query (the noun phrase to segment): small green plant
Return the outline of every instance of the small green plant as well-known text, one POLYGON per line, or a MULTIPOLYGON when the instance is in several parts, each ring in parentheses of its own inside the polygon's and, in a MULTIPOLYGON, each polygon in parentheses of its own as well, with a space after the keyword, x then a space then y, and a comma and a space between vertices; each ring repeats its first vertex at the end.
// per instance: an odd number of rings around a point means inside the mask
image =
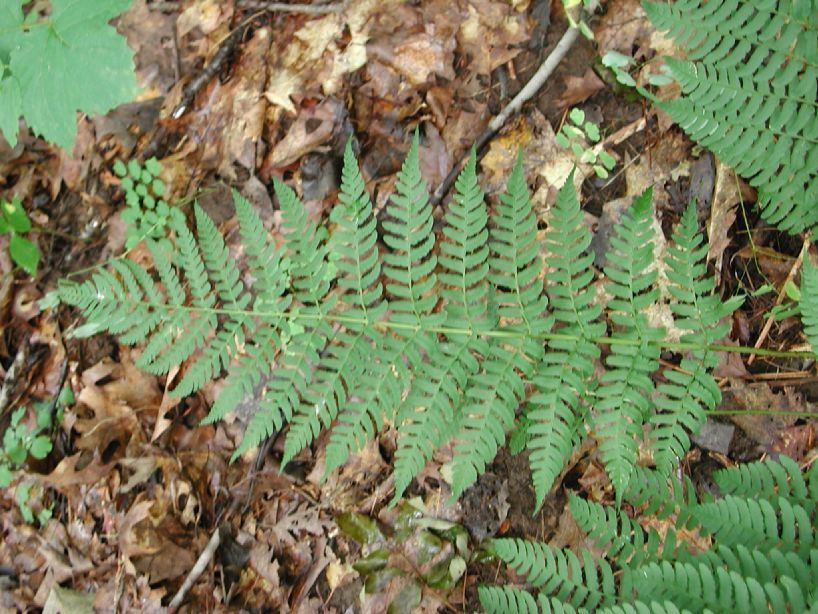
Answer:
POLYGON ((40 13, 45 3, 33 3, 34 7, 25 15, 23 6, 31 3, 26 0, 3 0, 0 4, 0 130, 12 146, 16 144, 21 114, 36 134, 70 151, 76 138, 78 110, 88 114, 103 113, 133 98, 138 92, 134 71, 133 53, 122 36, 108 23, 128 8, 132 0, 50 0, 50 14, 40 13))
POLYGON ((20 198, 16 196, 10 201, 0 200, 0 234, 9 234, 9 251, 12 261, 32 276, 36 275, 41 253, 36 243, 22 235, 32 230, 32 224, 22 205, 20 198))
MULTIPOLYGON (((9 488, 14 478, 14 472, 24 468, 29 457, 39 460, 44 459, 52 450, 50 431, 54 422, 52 415, 52 403, 47 401, 33 403, 34 422, 31 426, 22 419, 30 412, 26 406, 17 408, 12 412, 9 425, 3 435, 2 446, 0 450, 0 488, 9 488)), ((28 504, 32 486, 31 482, 21 482, 15 486, 15 498, 25 520, 30 523, 34 523, 34 515, 28 504)), ((73 404, 73 395, 67 386, 60 394, 57 403, 56 422, 61 422, 63 406, 73 404)), ((52 510, 44 507, 37 516, 37 521, 42 525, 50 518, 52 510)))
POLYGON ((594 123, 586 119, 585 113, 581 109, 573 108, 568 115, 568 121, 564 122, 556 137, 557 144, 564 148, 571 150, 576 157, 578 162, 584 164, 591 164, 596 175, 603 179, 608 177, 609 171, 615 167, 615 159, 603 149, 599 147, 587 147, 588 143, 598 143, 600 139, 599 127, 594 123))
MULTIPOLYGON (((612 50, 605 53, 601 58, 601 64, 612 72, 619 83, 627 87, 636 87, 637 83, 629 71, 630 68, 636 66, 637 62, 633 57, 612 50)), ((667 69, 663 65, 661 73, 650 73, 645 76, 646 81, 649 85, 658 86, 666 85, 672 82, 672 78, 665 74, 667 69)))
POLYGON ((818 598, 818 536, 815 517, 818 510, 818 463, 804 474, 795 461, 783 456, 779 461, 756 462, 716 472, 714 479, 722 494, 697 500, 691 481, 665 478, 650 470, 639 468, 624 499, 641 511, 640 517, 655 516, 656 521, 643 525, 624 512, 571 495, 569 504, 572 515, 602 556, 596 557, 583 547, 579 553, 523 539, 498 539, 490 541, 486 549, 514 569, 537 594, 518 586, 484 586, 479 589, 480 602, 489 614, 520 614, 544 612, 653 613, 813 612, 818 598), (710 538, 713 546, 700 552, 702 539, 694 547, 684 537, 697 534, 710 538), (668 527, 660 534, 658 526, 668 527))
POLYGON ((172 216, 182 215, 163 199, 166 187, 160 178, 161 167, 156 158, 149 158, 142 166, 135 160, 131 160, 126 164, 117 159, 113 167, 114 172, 121 180, 121 186, 125 193, 126 208, 122 214, 122 218, 128 225, 126 239, 126 249, 130 250, 140 241, 146 238, 154 239, 169 253, 172 247, 167 238, 168 225, 172 216))

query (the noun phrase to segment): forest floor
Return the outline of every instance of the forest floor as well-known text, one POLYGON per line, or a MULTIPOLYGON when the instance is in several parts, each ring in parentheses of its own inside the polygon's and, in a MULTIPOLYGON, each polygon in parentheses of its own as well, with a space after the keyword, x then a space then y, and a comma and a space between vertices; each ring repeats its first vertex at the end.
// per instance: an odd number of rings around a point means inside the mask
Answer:
MULTIPOLYGON (((36 228, 43 259, 34 278, 13 267, 0 243, 0 370, 4 377, 0 430, 6 429, 13 409, 27 406, 23 422, 35 422, 34 404, 45 403, 55 417, 52 452, 15 473, 11 487, 0 492, 0 612, 35 611, 49 603, 52 612, 164 612, 209 544, 219 543, 178 612, 461 612, 478 610, 477 585, 506 579, 506 570, 478 558, 480 542, 490 536, 519 536, 573 548, 585 542, 565 505, 568 491, 601 501, 612 501, 613 492, 594 448, 578 450, 542 507, 536 510, 527 456, 502 450, 479 481, 455 505, 447 505, 448 487, 441 470, 452 450, 439 450, 398 506, 390 508, 390 467, 396 441, 390 428, 322 483, 324 439, 320 438, 281 473, 282 433, 263 450, 229 462, 244 427, 237 417, 212 425, 201 424, 221 383, 219 379, 181 402, 166 393, 172 378, 144 374, 133 365, 139 351, 105 336, 77 339, 69 333, 82 323, 76 311, 43 309, 37 302, 62 279, 104 263, 125 250, 124 194, 113 162, 157 157, 172 202, 198 202, 229 237, 236 224, 229 190, 235 187, 257 207, 274 240, 281 237, 271 182, 277 176, 299 192, 314 219, 324 219, 337 195, 341 153, 352 134, 376 209, 385 204, 415 129, 420 129, 423 178, 435 189, 491 120, 528 80, 568 27, 559 0, 360 0, 317 6, 330 12, 271 10, 271 3, 236 0, 135 1, 117 24, 133 49, 142 96, 102 117, 82 118, 71 155, 28 135, 12 150, 0 137, 0 195, 20 197, 36 228), (28 491, 28 520, 16 501, 22 489, 28 491), (224 60, 189 89, 214 58, 224 60), (451 562, 459 556, 467 565, 455 575, 451 562)), ((535 97, 489 142, 477 170, 490 203, 496 201, 521 146, 533 203, 542 221, 576 159, 554 141, 571 108, 579 108, 600 127, 605 146, 617 161, 611 176, 602 180, 584 163, 575 175, 587 221, 601 247, 623 207, 652 185, 656 219, 667 237, 692 198, 709 239, 708 257, 723 296, 747 294, 726 342, 788 351, 807 348, 798 317, 772 321, 768 311, 787 297, 781 290, 796 272, 804 240, 778 232, 758 218, 753 190, 638 96, 616 84, 598 64, 605 51, 618 51, 643 62, 672 51, 669 41, 654 30, 637 0, 609 0, 589 22, 596 40, 579 39, 535 97)), ((726 353, 715 372, 724 398, 682 465, 699 489, 709 489, 713 470, 783 452, 801 463, 814 456, 818 385, 809 363, 726 353), (729 414, 750 407, 758 413, 729 414)), ((145 245, 136 245, 129 257, 147 260, 145 245)))

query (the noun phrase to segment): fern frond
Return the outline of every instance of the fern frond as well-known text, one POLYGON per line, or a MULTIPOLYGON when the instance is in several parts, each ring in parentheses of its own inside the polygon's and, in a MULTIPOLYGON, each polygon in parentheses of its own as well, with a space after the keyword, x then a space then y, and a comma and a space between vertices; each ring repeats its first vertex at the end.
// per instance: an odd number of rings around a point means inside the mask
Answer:
POLYGON ((572 495, 569 499, 570 510, 578 525, 605 555, 609 560, 616 560, 622 565, 637 566, 645 562, 663 558, 660 548, 659 534, 652 527, 647 534, 643 528, 622 511, 577 497, 572 495))
POLYGON ((466 401, 463 408, 463 425, 457 437, 453 463, 452 497, 456 498, 477 479, 505 441, 506 433, 513 423, 516 409, 525 395, 525 381, 544 354, 542 342, 535 337, 550 330, 553 319, 546 315, 547 300, 539 274, 542 268, 538 253, 537 228, 522 168, 522 155, 520 151, 505 194, 501 195, 491 231, 490 280, 496 289, 494 301, 498 316, 509 330, 527 333, 525 338, 493 339, 484 358, 483 371, 473 376, 467 387, 466 401))
POLYGON ((818 267, 812 263, 806 256, 801 274, 801 294, 799 302, 799 307, 805 334, 812 348, 813 353, 818 354, 818 267))
MULTIPOLYGON (((730 323, 724 320, 740 306, 742 297, 734 297, 723 303, 715 290, 715 279, 706 276, 706 260, 707 246, 698 230, 695 203, 690 202, 673 237, 673 245, 669 246, 666 261, 669 284, 668 290, 672 298, 670 305, 678 327, 689 332, 681 337, 682 342, 698 344, 704 348, 715 343, 729 331, 730 323)), ((651 445, 658 470, 668 476, 690 447, 690 440, 685 430, 697 433, 706 419, 706 410, 713 410, 721 400, 720 390, 710 372, 719 363, 715 353, 706 349, 700 349, 683 358, 678 369, 666 369, 664 373, 667 382, 659 384, 657 397, 655 401, 657 410, 650 418, 651 430, 651 445)))
POLYGON ((657 101, 690 136, 711 150, 759 190, 759 204, 765 219, 792 233, 818 225, 818 211, 814 207, 818 194, 818 106, 816 99, 818 68, 818 32, 814 15, 802 20, 793 18, 795 11, 792 3, 721 0, 713 1, 685 0, 672 3, 644 2, 645 9, 658 30, 666 30, 687 51, 688 61, 667 59, 667 63, 682 90, 681 98, 666 102, 657 101))
POLYGON ((540 590, 540 594, 550 595, 575 607, 591 610, 601 606, 613 605, 616 592, 613 571, 605 559, 595 562, 587 550, 583 550, 581 559, 569 550, 554 549, 546 544, 518 539, 496 539, 491 541, 491 551, 518 573, 526 577, 527 581, 540 590))
POLYGON ((611 352, 606 361, 608 369, 603 376, 595 405, 596 415, 593 419, 593 427, 599 443, 601 456, 620 502, 634 470, 642 424, 649 414, 653 389, 651 375, 658 367, 659 348, 656 342, 662 339, 664 331, 650 326, 644 311, 658 300, 659 290, 655 286, 658 271, 649 269, 653 258, 651 189, 647 189, 626 212, 611 239, 611 251, 608 255, 605 270, 608 280, 606 290, 613 296, 609 303, 614 331, 611 336, 611 352))
POLYGON ((527 418, 530 423, 528 445, 536 499, 539 507, 568 459, 575 443, 584 436, 584 400, 591 387, 590 379, 594 370, 594 361, 601 354, 594 340, 605 332, 605 325, 598 320, 603 308, 594 302, 594 291, 591 285, 594 274, 591 266, 595 255, 588 250, 591 239, 590 231, 582 224, 582 214, 574 187, 572 172, 558 194, 555 206, 552 210, 545 242, 548 253, 547 260, 553 269, 547 273, 547 289, 555 319, 562 327, 558 330, 566 338, 550 340, 548 351, 536 369, 534 380, 536 391, 528 403, 527 418))

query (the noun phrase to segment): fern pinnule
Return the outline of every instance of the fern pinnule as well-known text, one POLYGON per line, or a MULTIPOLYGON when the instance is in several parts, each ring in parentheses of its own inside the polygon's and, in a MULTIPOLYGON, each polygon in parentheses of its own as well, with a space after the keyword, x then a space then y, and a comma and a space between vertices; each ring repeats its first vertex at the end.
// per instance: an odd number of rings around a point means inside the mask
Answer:
POLYGON ((452 498, 457 497, 472 484, 496 455, 498 447, 505 442, 506 432, 512 426, 517 408, 525 396, 524 380, 529 378, 544 352, 542 343, 536 336, 549 330, 553 319, 546 314, 547 301, 539 275, 542 268, 536 236, 537 228, 522 168, 522 156, 520 152, 505 193, 501 195, 490 236, 490 280, 495 289, 494 305, 498 316, 509 330, 524 332, 527 336, 490 339, 482 370, 473 376, 467 385, 466 399, 462 411, 463 419, 453 459, 452 498))
POLYGON ((605 288, 613 296, 609 302, 614 330, 611 336, 611 352, 605 361, 608 369, 602 378, 595 407, 593 426, 604 464, 616 492, 617 500, 621 501, 634 469, 643 421, 648 418, 653 390, 652 374, 658 367, 659 349, 656 342, 662 340, 664 331, 650 326, 644 311, 656 302, 660 292, 655 286, 658 271, 649 269, 653 258, 651 189, 638 197, 626 212, 611 239, 611 250, 608 254, 605 272, 608 279, 605 288))
POLYGON ((717 355, 707 348, 729 332, 730 323, 725 319, 741 305, 742 297, 734 297, 723 303, 715 290, 715 279, 706 275, 706 259, 707 247, 702 236, 698 231, 695 203, 690 203, 673 235, 673 244, 669 247, 665 262, 667 266, 668 291, 672 299, 670 305, 678 328, 689 331, 680 338, 682 342, 700 345, 702 349, 694 350, 682 359, 679 369, 666 369, 664 375, 667 381, 658 385, 658 394, 655 400, 657 411, 650 417, 651 431, 651 445, 657 469, 668 476, 691 445, 687 431, 697 433, 706 419, 706 411, 714 409, 721 400, 721 393, 710 371, 718 365, 717 355))
POLYGON ((556 203, 550 213, 548 230, 545 237, 547 261, 552 268, 546 273, 547 289, 555 320, 561 327, 556 331, 564 336, 549 340, 548 348, 533 377, 536 389, 527 406, 530 460, 537 506, 541 505, 568 458, 575 443, 584 436, 585 411, 583 404, 591 385, 590 379, 594 371, 594 361, 601 353, 594 340, 605 332, 605 324, 598 320, 602 309, 594 300, 592 261, 595 256, 589 250, 591 239, 590 231, 582 224, 582 214, 572 180, 573 172, 558 193, 556 203))

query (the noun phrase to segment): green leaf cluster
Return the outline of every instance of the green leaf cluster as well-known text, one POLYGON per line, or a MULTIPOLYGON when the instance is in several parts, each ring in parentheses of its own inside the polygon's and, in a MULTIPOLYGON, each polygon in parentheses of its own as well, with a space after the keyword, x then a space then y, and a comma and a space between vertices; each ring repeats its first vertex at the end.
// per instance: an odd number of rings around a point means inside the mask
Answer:
POLYGON ((138 92, 134 71, 133 54, 125 40, 109 23, 129 7, 131 0, 51 0, 49 15, 39 14, 35 9, 24 15, 25 0, 4 0, 0 5, 0 130, 12 146, 16 145, 19 117, 23 117, 33 132, 70 151, 76 137, 76 111, 90 114, 103 113, 133 98, 138 92))
POLYGON ((818 599, 818 533, 815 526, 818 509, 818 464, 803 474, 798 464, 785 456, 776 461, 757 462, 719 471, 713 476, 721 492, 719 498, 706 497, 698 501, 690 480, 668 479, 654 471, 641 468, 624 497, 636 508, 644 508, 641 517, 655 514, 669 528, 661 536, 653 522, 646 528, 623 511, 572 496, 569 503, 574 518, 602 556, 596 559, 585 547, 579 553, 521 539, 492 539, 487 549, 515 570, 537 594, 518 586, 484 586, 479 589, 480 600, 488 614, 554 612, 716 613, 747 612, 812 612, 818 599), (685 536, 697 534, 711 539, 712 547, 700 552, 701 539, 696 545, 687 542, 685 536))
POLYGON ((113 166, 114 174, 120 178, 120 184, 125 193, 126 208, 122 214, 122 219, 128 224, 125 247, 129 250, 142 240, 148 238, 155 240, 169 253, 173 247, 166 237, 171 216, 178 217, 182 214, 163 199, 166 189, 164 182, 160 178, 161 166, 156 157, 151 157, 141 166, 137 160, 131 160, 126 164, 118 159, 113 166))
MULTIPOLYGON (((50 432, 53 423, 51 402, 36 402, 33 404, 35 419, 34 423, 30 425, 23 420, 29 412, 27 407, 19 407, 11 413, 10 422, 3 435, 0 451, 0 488, 4 489, 10 486, 14 478, 13 473, 24 467, 29 457, 40 460, 46 458, 52 449, 50 432)), ((16 485, 15 490, 16 501, 25 521, 33 524, 35 518, 28 504, 32 483, 23 482, 16 485)), ((43 508, 36 518, 41 525, 51 517, 51 509, 43 508)), ((69 388, 60 394, 60 402, 65 403, 74 401, 69 388)), ((61 421, 61 413, 56 419, 61 421)), ((62 412, 62 403, 58 409, 62 412)))
POLYGON ((596 147, 586 147, 587 143, 595 144, 600 141, 599 127, 593 122, 586 119, 584 111, 575 107, 568 113, 568 120, 564 123, 555 137, 557 144, 564 148, 571 150, 579 163, 591 164, 596 176, 604 179, 608 177, 609 173, 615 166, 615 160, 606 150, 596 147))
POLYGON ((351 147, 346 149, 339 200, 326 227, 312 223, 294 192, 278 180, 273 184, 281 207, 283 246, 275 247, 250 203, 234 193, 243 254, 241 262, 230 252, 212 220, 195 205, 195 236, 180 218, 168 221, 176 241, 174 259, 150 237, 145 241, 153 257, 153 272, 128 259, 118 259, 83 283, 63 282, 58 291, 61 301, 79 307, 88 321, 82 332, 108 331, 127 344, 144 343, 137 365, 157 375, 183 365, 171 393, 184 397, 226 371, 226 381, 206 420, 218 421, 250 395, 256 407, 235 455, 241 455, 287 425, 283 463, 291 460, 327 430, 326 473, 338 467, 388 423, 398 431, 394 470, 396 501, 440 446, 452 442, 454 453, 449 473, 454 498, 474 483, 520 421, 524 421, 537 501, 541 503, 575 448, 592 435, 620 499, 635 473, 638 447, 645 433, 661 473, 668 475, 690 444, 688 431, 696 431, 721 397, 710 373, 716 358, 707 348, 727 332, 725 320, 741 300, 720 301, 704 265, 705 251, 692 205, 684 215, 666 259, 671 307, 686 346, 677 366, 660 367, 658 358, 665 332, 651 325, 646 315, 659 301, 650 191, 637 198, 613 232, 603 288, 609 298, 598 298, 590 237, 570 178, 560 191, 541 245, 520 158, 491 214, 477 180, 474 154, 459 176, 438 237, 433 231, 434 215, 420 171, 417 135, 386 208, 379 242, 377 222, 351 147))
POLYGON ((647 14, 657 28, 667 32, 686 52, 686 60, 665 58, 670 72, 681 87, 681 97, 663 103, 644 90, 640 91, 666 110, 690 137, 711 150, 758 190, 758 201, 763 217, 783 230, 795 233, 818 228, 818 83, 818 6, 814 0, 678 0, 674 2, 643 2, 647 14))
POLYGON ((9 234, 9 253, 13 262, 22 268, 31 276, 35 277, 40 259, 40 252, 37 243, 22 235, 31 231, 32 227, 31 221, 23 208, 20 198, 16 196, 10 201, 0 200, 0 234, 9 234))

